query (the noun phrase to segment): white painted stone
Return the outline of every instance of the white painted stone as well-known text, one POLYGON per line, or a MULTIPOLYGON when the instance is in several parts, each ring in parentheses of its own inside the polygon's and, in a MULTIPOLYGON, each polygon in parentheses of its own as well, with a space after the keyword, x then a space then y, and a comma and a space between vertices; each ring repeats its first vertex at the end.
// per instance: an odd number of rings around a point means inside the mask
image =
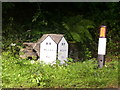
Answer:
POLYGON ((39 50, 40 52, 40 56, 39 54, 40 58, 39 57, 40 61, 42 61, 47 64, 48 64, 50 63, 55 64, 57 59, 61 61, 61 64, 65 63, 64 60, 67 61, 68 55, 68 44, 64 37, 62 36, 64 35, 58 34, 47 34, 43 35, 43 36, 40 40, 39 46, 40 46, 39 50))
POLYGON ((64 60, 67 61, 68 55, 68 44, 64 37, 63 37, 59 43, 58 46, 58 60, 62 61, 61 62, 61 64, 65 63, 64 60))
POLYGON ((41 44, 40 47, 40 61, 43 61, 48 64, 48 63, 52 63, 56 60, 57 50, 57 45, 50 37, 49 35, 41 44))

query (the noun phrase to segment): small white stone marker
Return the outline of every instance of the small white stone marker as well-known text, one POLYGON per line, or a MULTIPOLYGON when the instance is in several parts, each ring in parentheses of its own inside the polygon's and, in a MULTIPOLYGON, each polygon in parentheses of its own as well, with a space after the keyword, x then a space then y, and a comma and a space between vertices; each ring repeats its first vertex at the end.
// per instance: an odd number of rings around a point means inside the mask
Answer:
POLYGON ((61 64, 65 63, 64 60, 67 61, 68 55, 68 44, 66 40, 62 34, 45 34, 38 40, 39 44, 39 52, 40 50, 39 57, 40 57, 39 60, 45 62, 46 64, 50 63, 55 64, 57 59, 60 60, 61 64))

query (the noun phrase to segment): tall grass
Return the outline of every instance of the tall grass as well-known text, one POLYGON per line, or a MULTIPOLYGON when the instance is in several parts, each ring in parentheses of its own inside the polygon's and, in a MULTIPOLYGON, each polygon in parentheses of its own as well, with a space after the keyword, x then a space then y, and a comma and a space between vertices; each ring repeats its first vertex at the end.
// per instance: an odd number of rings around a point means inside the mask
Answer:
POLYGON ((109 88, 116 87, 117 89, 118 81, 118 64, 117 60, 107 63, 106 64, 103 68, 97 68, 97 60, 95 59, 87 60, 83 62, 74 62, 76 63, 70 62, 69 61, 67 65, 48 65, 40 63, 37 61, 32 62, 31 60, 20 59, 10 55, 10 52, 3 52, 2 60, 2 87, 5 88, 28 88, 32 87, 33 88, 109 88))

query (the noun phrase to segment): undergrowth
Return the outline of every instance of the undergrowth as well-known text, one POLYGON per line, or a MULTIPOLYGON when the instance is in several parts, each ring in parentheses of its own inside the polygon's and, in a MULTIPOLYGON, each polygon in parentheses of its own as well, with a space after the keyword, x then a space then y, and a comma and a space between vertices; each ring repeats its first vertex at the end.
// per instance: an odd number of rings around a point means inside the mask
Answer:
POLYGON ((38 61, 23 59, 18 58, 11 55, 10 52, 3 52, 2 55, 2 87, 5 88, 31 88, 29 87, 36 88, 102 88, 117 87, 118 83, 118 64, 117 60, 112 61, 107 63, 106 64, 103 68, 97 68, 97 61, 96 59, 86 60, 82 62, 68 62, 67 65, 58 65, 60 64, 52 65, 48 65, 41 63, 38 61))

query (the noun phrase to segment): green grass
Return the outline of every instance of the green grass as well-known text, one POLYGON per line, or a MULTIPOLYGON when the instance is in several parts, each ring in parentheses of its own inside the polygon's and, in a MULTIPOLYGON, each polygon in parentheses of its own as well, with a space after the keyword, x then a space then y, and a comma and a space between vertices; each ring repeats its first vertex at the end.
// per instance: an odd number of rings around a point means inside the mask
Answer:
POLYGON ((23 60, 19 58, 16 57, 16 58, 10 55, 10 52, 3 52, 2 61, 2 87, 5 88, 31 88, 29 87, 36 88, 110 88, 114 87, 117 88, 118 82, 118 62, 117 60, 111 61, 113 62, 106 63, 105 67, 101 68, 96 68, 97 66, 97 60, 93 59, 84 61, 85 62, 68 63, 68 65, 52 65, 41 64, 37 61, 33 62, 35 63, 33 65, 30 60, 23 60))

